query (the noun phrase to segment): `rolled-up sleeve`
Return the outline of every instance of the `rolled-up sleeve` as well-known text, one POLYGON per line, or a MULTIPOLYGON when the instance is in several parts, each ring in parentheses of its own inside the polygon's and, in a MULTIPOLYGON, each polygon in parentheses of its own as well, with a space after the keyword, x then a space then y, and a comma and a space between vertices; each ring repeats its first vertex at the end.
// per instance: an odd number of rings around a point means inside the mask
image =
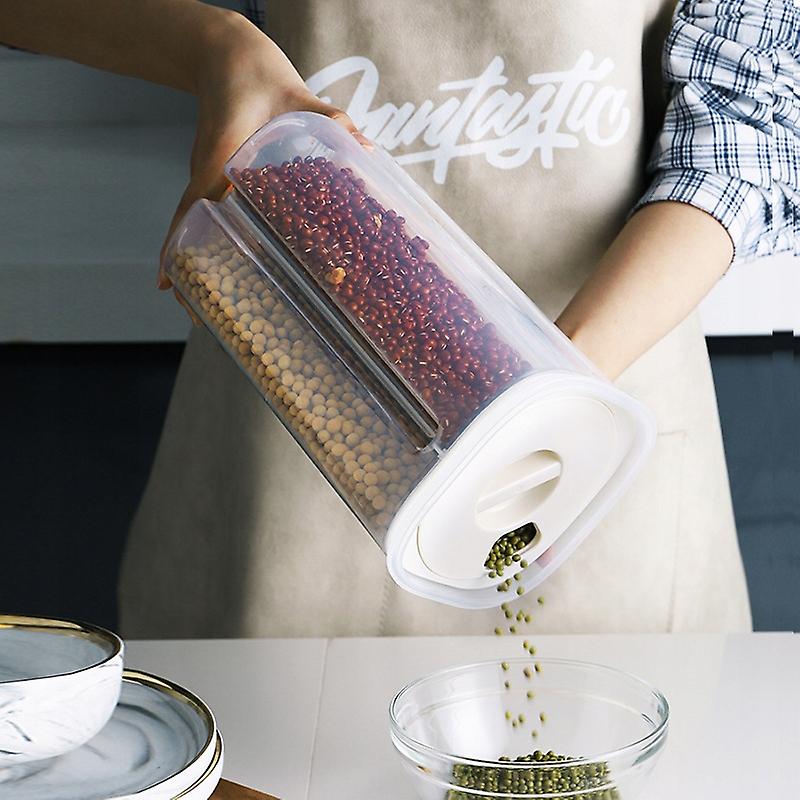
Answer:
POLYGON ((649 186, 633 210, 663 200, 688 203, 709 213, 726 228, 734 245, 737 261, 786 250, 800 251, 798 216, 800 205, 800 5, 791 0, 729 0, 722 2, 683 0, 676 9, 672 30, 665 43, 663 70, 669 98, 664 123, 648 165, 649 186))

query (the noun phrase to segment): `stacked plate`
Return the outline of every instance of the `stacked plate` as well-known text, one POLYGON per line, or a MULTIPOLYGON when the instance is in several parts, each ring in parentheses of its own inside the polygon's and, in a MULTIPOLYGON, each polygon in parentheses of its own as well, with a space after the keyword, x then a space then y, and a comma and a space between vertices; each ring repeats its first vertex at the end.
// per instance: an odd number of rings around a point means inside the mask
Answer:
POLYGON ((0 798, 24 800, 209 800, 221 778, 224 746, 212 712, 202 700, 182 687, 150 674, 123 669, 123 642, 113 634, 92 626, 60 620, 0 615, 0 798))

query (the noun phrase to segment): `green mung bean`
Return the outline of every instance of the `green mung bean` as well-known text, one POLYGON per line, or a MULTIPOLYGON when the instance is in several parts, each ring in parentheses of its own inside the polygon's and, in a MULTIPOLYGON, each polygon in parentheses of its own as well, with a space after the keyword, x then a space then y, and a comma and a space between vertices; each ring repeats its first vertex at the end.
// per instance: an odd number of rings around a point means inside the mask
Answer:
POLYGON ((519 552, 529 545, 536 534, 536 527, 528 523, 500 537, 493 545, 484 563, 484 567, 489 571, 494 571, 498 575, 502 575, 505 567, 517 562, 522 563, 519 552))
MULTIPOLYGON (((544 753, 538 750, 531 754, 515 758, 501 757, 499 762, 507 762, 509 766, 456 765, 453 769, 453 785, 466 790, 452 789, 447 793, 447 800, 487 800, 498 795, 548 795, 557 796, 565 794, 579 797, 583 800, 618 800, 620 794, 612 787, 608 765, 603 762, 573 765, 570 758, 551 752, 544 753)), ((534 729, 530 735, 535 739, 538 734, 534 729)), ((517 720, 513 720, 511 725, 518 726, 517 720)))
MULTIPOLYGON (((517 584, 515 588, 516 595, 520 597, 526 592, 522 583, 522 571, 528 568, 528 561, 522 557, 520 552, 532 542, 537 531, 534 525, 528 524, 516 530, 502 536, 494 543, 484 563, 489 578, 504 578, 495 586, 498 592, 507 592, 517 584), (509 577, 504 577, 505 568, 517 564, 521 568, 509 577)), ((516 622, 530 624, 532 616, 529 610, 520 609, 514 612, 507 601, 499 605, 505 620, 513 621, 508 627, 509 634, 517 634, 516 622)), ((525 724, 525 714, 520 714, 515 718, 509 709, 505 713, 505 720, 510 721, 514 729, 525 724)), ((527 653, 534 655, 537 649, 526 639, 522 645, 527 653)), ((481 779, 477 784, 458 783, 459 786, 482 789, 487 788, 481 779)), ((523 670, 525 677, 530 680, 534 676, 531 668, 527 666, 523 670)), ((452 800, 463 797, 461 793, 452 792, 447 796, 452 800)), ((468 777, 469 769, 475 769, 476 776, 483 768, 464 768, 464 776, 468 777)), ((501 636, 505 633, 503 628, 497 626, 494 630, 495 635, 501 636)), ((503 661, 501 665, 503 672, 508 672, 510 667, 509 662, 503 661)), ((516 760, 548 760, 543 758, 536 759, 531 755, 516 760)), ((504 780, 503 793, 508 793, 509 787, 508 781, 504 780)), ((504 680, 505 690, 510 690, 512 683, 508 680, 504 680)), ((527 691, 528 702, 535 698, 534 692, 527 691)), ((595 794, 585 796, 581 800, 594 800, 595 794)), ((537 600, 539 605, 544 605, 544 598, 540 596, 537 600)), ((544 712, 539 714, 541 723, 545 722, 544 712)), ((533 667, 537 673, 541 670, 537 662, 533 667)), ((539 733, 532 729, 531 736, 535 738, 539 733)), ((478 800, 475 795, 471 794, 468 800, 478 800)), ((602 800, 608 800, 612 795, 603 795, 602 800)), ((597 794, 597 800, 601 800, 601 795, 597 794)), ((566 760, 563 756, 557 760, 566 760)))

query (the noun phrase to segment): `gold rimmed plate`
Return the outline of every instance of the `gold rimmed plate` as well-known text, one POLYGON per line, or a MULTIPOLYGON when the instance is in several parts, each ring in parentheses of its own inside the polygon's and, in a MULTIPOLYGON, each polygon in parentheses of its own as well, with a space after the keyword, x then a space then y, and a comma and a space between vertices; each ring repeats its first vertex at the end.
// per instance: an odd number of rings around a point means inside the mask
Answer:
POLYGON ((112 800, 171 800, 175 798, 201 800, 210 797, 221 770, 222 746, 211 711, 202 700, 182 687, 147 673, 125 670, 120 701, 106 727, 84 746, 62 756, 0 771, 0 795, 6 792, 17 800, 112 800))

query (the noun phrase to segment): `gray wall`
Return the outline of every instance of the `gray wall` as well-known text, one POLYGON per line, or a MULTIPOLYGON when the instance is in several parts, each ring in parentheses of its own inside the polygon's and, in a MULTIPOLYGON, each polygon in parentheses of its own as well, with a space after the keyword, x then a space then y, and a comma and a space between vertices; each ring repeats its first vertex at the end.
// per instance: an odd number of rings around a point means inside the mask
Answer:
POLYGON ((159 252, 166 228, 188 177, 188 162, 193 136, 194 100, 182 93, 52 59, 0 48, 0 212, 2 244, 0 251, 0 341, 77 341, 180 340, 186 336, 186 318, 169 295, 154 291, 159 252))

